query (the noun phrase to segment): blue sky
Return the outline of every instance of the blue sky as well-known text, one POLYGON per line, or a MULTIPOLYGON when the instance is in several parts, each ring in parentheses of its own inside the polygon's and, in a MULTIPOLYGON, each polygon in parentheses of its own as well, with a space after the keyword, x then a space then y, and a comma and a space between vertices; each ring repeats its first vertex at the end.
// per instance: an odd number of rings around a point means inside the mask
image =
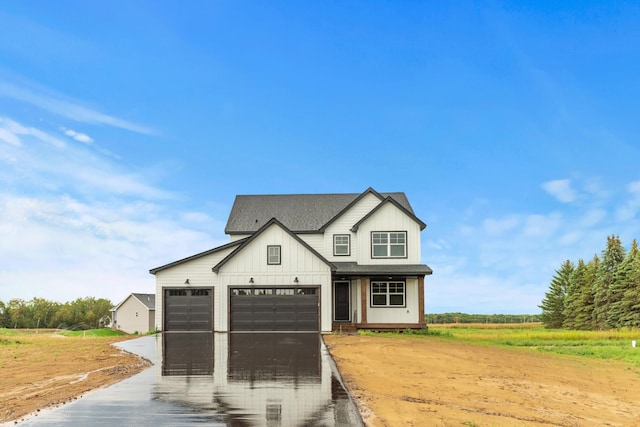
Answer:
POLYGON ((429 225, 422 234, 422 260, 436 271, 426 282, 426 312, 536 313, 553 274, 565 259, 590 258, 604 248, 608 234, 618 234, 627 248, 640 233, 640 120, 640 6, 622 2, 457 2, 371 1, 323 2, 161 1, 107 2, 3 2, 0 9, 0 299, 41 297, 61 301, 90 296, 110 298, 115 304, 131 292, 154 292, 154 279, 147 270, 227 242, 223 227, 236 194, 347 192, 358 193, 368 189, 406 192, 418 217, 429 225))

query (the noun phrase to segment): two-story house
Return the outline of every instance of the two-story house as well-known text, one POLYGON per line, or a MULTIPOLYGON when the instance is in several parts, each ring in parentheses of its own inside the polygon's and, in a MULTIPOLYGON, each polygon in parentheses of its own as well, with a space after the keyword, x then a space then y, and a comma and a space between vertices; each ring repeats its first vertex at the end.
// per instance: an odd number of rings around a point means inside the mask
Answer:
POLYGON ((399 329, 424 327, 424 276, 433 273, 427 265, 421 264, 420 233, 426 226, 415 214, 404 193, 379 193, 370 188, 359 194, 240 195, 236 197, 225 230, 230 237, 230 243, 151 270, 156 277, 156 325, 164 331, 308 331, 330 332, 343 325, 345 329, 352 325, 360 329, 399 329))

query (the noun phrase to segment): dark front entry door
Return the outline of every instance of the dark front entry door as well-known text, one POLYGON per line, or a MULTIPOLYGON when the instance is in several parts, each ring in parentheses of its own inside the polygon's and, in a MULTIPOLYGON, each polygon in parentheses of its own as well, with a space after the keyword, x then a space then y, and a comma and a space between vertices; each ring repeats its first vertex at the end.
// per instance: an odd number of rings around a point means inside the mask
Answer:
POLYGON ((334 321, 350 321, 350 282, 334 282, 334 321))

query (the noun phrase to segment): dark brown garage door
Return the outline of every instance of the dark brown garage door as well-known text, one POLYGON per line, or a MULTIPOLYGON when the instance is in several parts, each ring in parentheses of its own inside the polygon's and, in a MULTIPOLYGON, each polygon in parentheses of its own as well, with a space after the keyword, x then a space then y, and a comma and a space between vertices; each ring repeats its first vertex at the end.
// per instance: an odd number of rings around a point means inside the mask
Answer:
POLYGON ((213 331, 213 290, 210 288, 199 288, 197 289, 165 289, 164 298, 164 331, 170 332, 181 331, 213 331))
POLYGON ((319 289, 315 287, 297 288, 273 287, 254 288, 231 288, 230 293, 230 331, 319 331, 319 289))

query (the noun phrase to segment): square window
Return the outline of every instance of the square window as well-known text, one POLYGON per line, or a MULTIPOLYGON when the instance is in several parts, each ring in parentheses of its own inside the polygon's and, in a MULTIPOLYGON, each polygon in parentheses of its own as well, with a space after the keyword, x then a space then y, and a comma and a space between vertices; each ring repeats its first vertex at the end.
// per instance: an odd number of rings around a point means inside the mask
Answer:
POLYGON ((277 265, 281 264, 281 248, 278 244, 273 246, 267 246, 267 264, 270 265, 277 265))
POLYGON ((404 258, 407 256, 406 239, 406 231, 400 232, 371 232, 372 256, 374 258, 404 258))
POLYGON ((334 256, 346 256, 350 255, 350 235, 334 235, 334 256))
POLYGON ((405 298, 405 282, 371 282, 371 307, 390 307, 394 306, 399 307, 403 307, 406 305, 405 298))

